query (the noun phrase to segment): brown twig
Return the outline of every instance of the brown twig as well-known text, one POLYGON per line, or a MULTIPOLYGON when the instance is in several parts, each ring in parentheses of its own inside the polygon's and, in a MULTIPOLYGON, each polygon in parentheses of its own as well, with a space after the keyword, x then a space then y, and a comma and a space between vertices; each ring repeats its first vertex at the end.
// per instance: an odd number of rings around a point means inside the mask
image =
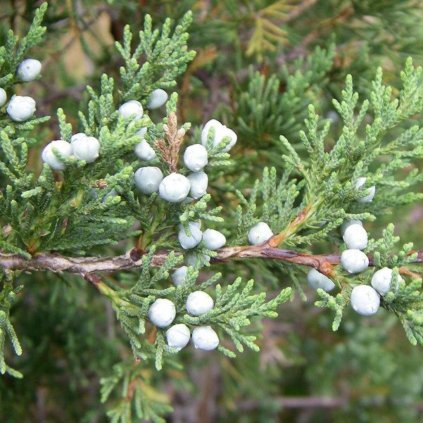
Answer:
MULTIPOLYGON (((87 280, 95 285, 98 280, 94 273, 112 273, 137 268, 142 265, 142 259, 130 251, 123 255, 111 257, 68 257, 50 253, 42 253, 34 255, 31 259, 27 259, 17 254, 10 254, 0 253, 0 267, 6 270, 39 271, 64 272, 82 275, 87 280)), ((326 274, 330 274, 333 266, 340 264, 340 255, 336 254, 322 255, 314 255, 297 252, 292 250, 280 249, 271 247, 267 244, 257 246, 239 246, 223 248, 217 251, 217 256, 211 259, 211 263, 222 263, 238 259, 255 259, 276 260, 304 266, 313 267, 326 274)), ((159 251, 153 256, 152 267, 159 267, 164 263, 168 255, 167 251, 159 251)), ((417 252, 417 256, 413 263, 423 263, 423 250, 417 252)), ((370 265, 374 265, 370 257, 370 265)))

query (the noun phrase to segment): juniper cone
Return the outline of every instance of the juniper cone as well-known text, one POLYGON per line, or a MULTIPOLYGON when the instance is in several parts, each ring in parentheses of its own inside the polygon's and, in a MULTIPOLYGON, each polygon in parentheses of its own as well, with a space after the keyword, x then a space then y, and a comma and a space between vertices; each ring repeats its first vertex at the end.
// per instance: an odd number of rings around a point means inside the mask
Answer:
POLYGON ((408 0, 360 1, 340 0, 170 1, 102 0, 54 2, 22 0, 0 3, 0 336, 0 422, 113 422, 225 423, 298 422, 421 422, 423 417, 423 211, 423 153, 422 2, 408 0))

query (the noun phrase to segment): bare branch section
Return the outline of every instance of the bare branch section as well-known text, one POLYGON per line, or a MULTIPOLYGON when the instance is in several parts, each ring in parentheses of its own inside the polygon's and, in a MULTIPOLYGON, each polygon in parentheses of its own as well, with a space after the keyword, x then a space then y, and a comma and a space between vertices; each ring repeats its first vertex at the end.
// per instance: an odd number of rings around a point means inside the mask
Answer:
MULTIPOLYGON (((6 270, 41 271, 64 272, 83 275, 87 280, 87 276, 96 273, 112 273, 141 267, 142 259, 134 259, 134 254, 130 251, 123 255, 112 257, 69 257, 48 253, 36 255, 30 259, 26 259, 16 254, 8 254, 0 253, 0 267, 6 270)), ((313 267, 330 276, 333 266, 340 264, 340 256, 336 254, 322 255, 310 255, 288 250, 273 248, 265 244, 260 246, 243 246, 223 248, 217 251, 217 256, 212 258, 211 263, 221 263, 239 259, 258 259, 277 260, 304 266, 313 267)), ((163 264, 167 256, 167 251, 160 251, 153 258, 152 265, 158 267, 163 264)), ((423 250, 417 252, 417 257, 414 263, 423 263, 423 250)), ((369 257, 371 266, 373 260, 369 257)))

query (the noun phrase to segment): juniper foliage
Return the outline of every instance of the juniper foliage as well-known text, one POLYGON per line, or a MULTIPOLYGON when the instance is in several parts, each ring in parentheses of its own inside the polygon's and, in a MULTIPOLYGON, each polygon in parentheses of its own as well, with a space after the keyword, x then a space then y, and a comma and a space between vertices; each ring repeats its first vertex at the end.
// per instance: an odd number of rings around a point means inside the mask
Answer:
MULTIPOLYGON (((227 137, 216 145, 214 128, 207 135, 209 193, 191 202, 171 203, 163 201, 158 194, 142 195, 134 185, 134 173, 140 166, 158 166, 165 176, 175 172, 188 176, 182 157, 185 146, 200 142, 200 127, 186 122, 180 107, 187 98, 172 92, 164 110, 145 112, 140 119, 123 118, 118 109, 125 101, 137 99, 146 111, 149 97, 155 89, 173 89, 202 62, 213 60, 201 50, 197 59, 188 44, 192 12, 183 14, 176 24, 169 18, 156 28, 148 14, 137 39, 129 26, 124 27, 122 40, 114 45, 122 63, 118 74, 102 74, 99 81, 87 87, 77 117, 60 108, 56 111, 59 138, 68 142, 78 130, 97 138, 101 144, 100 157, 92 163, 55 153, 66 166, 63 172, 55 172, 47 164, 34 166, 34 153, 46 144, 44 129, 49 116, 34 117, 21 124, 11 121, 4 105, 0 110, 0 170, 2 187, 0 199, 0 260, 14 257, 30 261, 46 254, 77 257, 118 255, 128 250, 135 255, 136 268, 94 278, 89 274, 82 274, 95 288, 119 322, 120 361, 101 374, 101 401, 106 404, 109 421, 125 423, 142 420, 162 422, 173 408, 163 389, 173 377, 181 388, 190 389, 184 368, 191 362, 192 351, 177 352, 166 344, 166 330, 154 327, 147 316, 150 305, 159 298, 171 299, 176 309, 175 322, 189 327, 212 326, 218 334, 220 359, 229 370, 225 387, 256 391, 255 387, 239 386, 240 374, 248 373, 243 356, 258 369, 257 351, 270 341, 260 336, 262 322, 277 317, 280 307, 298 295, 305 300, 303 266, 269 260, 234 263, 229 272, 225 260, 211 264, 220 254, 201 243, 192 252, 181 249, 177 234, 181 226, 190 234, 188 223, 196 221, 225 233, 229 246, 246 248, 248 230, 258 222, 266 222, 275 234, 273 247, 290 248, 301 254, 341 252, 344 247, 338 230, 343 221, 361 219, 366 224, 422 199, 420 161, 423 157, 421 118, 423 106, 422 69, 408 58, 400 75, 401 84, 386 85, 382 69, 356 89, 352 76, 347 74, 342 92, 331 85, 341 73, 336 67, 337 51, 333 41, 271 74, 257 70, 256 62, 245 74, 234 76, 234 103, 217 111, 238 134, 238 145, 229 153, 225 151, 231 140, 227 137), (187 295, 198 290, 207 291, 214 299, 214 309, 200 316, 191 316, 186 309, 187 295), (157 156, 147 164, 133 153, 143 127, 146 131, 143 136, 157 156), (185 262, 188 267, 183 285, 173 286, 170 274, 185 262), (250 161, 266 155, 266 167, 256 166, 249 172, 250 161), (331 115, 320 112, 328 109, 328 90, 335 90, 331 115), (361 202, 373 185, 377 188, 373 202, 361 202), (366 177, 365 185, 357 189, 357 180, 366 177), (157 267, 156 260, 165 251, 166 256, 157 267), (133 355, 128 357, 127 344, 133 355)), ((337 285, 333 294, 318 288, 316 306, 333 312, 332 330, 347 332, 354 321, 348 314, 351 291, 358 284, 369 284, 374 271, 386 266, 394 269, 390 291, 380 299, 390 330, 394 325, 391 315, 399 319, 411 344, 423 346, 423 295, 418 256, 410 242, 399 248, 393 225, 385 227, 381 239, 371 239, 365 251, 372 259, 372 267, 355 276, 333 266, 326 272, 337 285)), ((295 6, 284 1, 242 2, 242 13, 235 25, 228 25, 224 18, 236 15, 238 2, 230 1, 225 9, 215 4, 221 25, 237 39, 238 25, 253 19, 254 25, 235 67, 253 58, 263 64, 304 31, 300 26, 286 33, 280 26, 291 19, 295 6)), ((13 312, 25 298, 31 281, 38 277, 19 270, 4 268, 0 282, 0 373, 21 379, 20 364, 22 332, 17 335, 13 312)), ((24 37, 19 39, 11 30, 0 50, 0 84, 10 97, 21 82, 16 77, 17 65, 41 43, 47 29, 41 24, 48 5, 43 2, 24 37)), ((375 2, 377 25, 393 21, 405 10, 396 2, 375 2), (378 14, 382 3, 391 13, 378 14)), ((369 12, 365 4, 334 2, 332 7, 363 22, 369 12)), ((57 274, 46 278, 62 279, 65 296, 77 278, 57 274)), ((263 412, 266 417, 279 407, 264 397, 268 406, 263 412)), ((343 30, 336 19, 332 26, 342 38, 343 30)), ((216 22, 207 21, 204 30, 216 28, 216 22)), ((361 334, 365 341, 371 329, 363 327, 361 334)), ((192 6, 192 2, 186 0, 174 8, 192 6)), ((52 293, 51 308, 57 307, 52 293)), ((75 360, 78 352, 69 347, 75 360)), ((227 65, 233 57, 221 59, 227 65)), ((262 384, 270 385, 264 374, 262 384)), ((342 357, 345 351, 333 351, 342 357)))

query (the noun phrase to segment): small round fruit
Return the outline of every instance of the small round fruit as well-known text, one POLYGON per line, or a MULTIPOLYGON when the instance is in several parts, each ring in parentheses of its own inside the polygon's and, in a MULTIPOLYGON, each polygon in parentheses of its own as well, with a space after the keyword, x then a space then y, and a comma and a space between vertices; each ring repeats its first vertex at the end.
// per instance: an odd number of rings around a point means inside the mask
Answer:
POLYGON ((60 159, 56 152, 65 158, 71 157, 73 152, 71 144, 63 140, 55 140, 46 145, 43 150, 41 156, 42 160, 49 165, 52 169, 57 170, 64 170, 66 166, 64 162, 60 159))
POLYGON ((35 112, 36 108, 36 103, 34 99, 28 96, 16 96, 16 95, 11 98, 6 110, 10 118, 14 121, 18 122, 22 122, 27 120, 32 117, 35 112))
POLYGON ((183 249, 190 249, 194 248, 201 242, 202 238, 202 232, 200 228, 200 222, 189 222, 188 224, 189 230, 191 234, 189 236, 181 224, 178 234, 178 238, 179 242, 183 249))
POLYGON ((156 299, 150 307, 148 312, 148 316, 151 322, 159 328, 163 328, 168 326, 172 323, 175 318, 176 314, 176 310, 175 306, 173 302, 167 299, 156 299))
POLYGON ((159 187, 159 194, 162 199, 169 202, 174 203, 178 203, 184 201, 187 197, 189 193, 191 186, 189 181, 186 177, 181 174, 177 173, 171 173, 162 180, 159 187))
MULTIPOLYGON (((363 203, 371 203, 375 195, 376 190, 376 186, 370 186, 366 191, 367 195, 358 199, 358 202, 363 203)), ((355 185, 356 189, 360 189, 364 186, 367 179, 366 177, 362 177, 358 178, 355 185)))
POLYGON ((193 316, 200 316, 208 312, 213 309, 214 303, 213 299, 210 295, 203 291, 195 291, 190 293, 187 299, 186 304, 186 308, 188 313, 193 316))
POLYGON ((368 236, 366 231, 361 224, 350 224, 346 229, 343 235, 343 239, 346 245, 350 249, 355 249, 362 250, 366 248, 368 243, 368 236))
POLYGON ((19 64, 17 71, 17 75, 20 80, 26 82, 32 81, 36 79, 39 75, 41 71, 42 66, 41 62, 35 59, 25 59, 19 64))
POLYGON ((182 285, 185 281, 187 273, 188 267, 186 266, 181 266, 172 273, 171 277, 174 284, 176 286, 182 285))
POLYGON ((315 269, 313 268, 308 272, 307 277, 307 279, 309 286, 316 290, 320 288, 327 292, 329 292, 335 288, 335 285, 333 281, 329 278, 315 269))
POLYGON ((391 289, 392 280, 393 276, 393 270, 389 268, 385 267, 374 273, 371 280, 371 284, 373 287, 379 294, 384 295, 391 289))
POLYGON ((167 344, 171 347, 177 349, 178 351, 185 347, 189 343, 190 337, 190 331, 188 327, 184 324, 177 324, 170 327, 166 332, 166 336, 167 344))
POLYGON ((217 250, 223 247, 226 243, 226 237, 220 232, 216 230, 211 229, 207 229, 203 234, 203 239, 202 239, 204 246, 210 250, 217 250))
POLYGON ((359 285, 353 288, 350 299, 352 308, 359 314, 365 316, 369 316, 374 314, 378 311, 380 304, 380 297, 376 290, 370 286, 366 285, 359 285))
POLYGON ((208 181, 208 177, 205 172, 199 171, 201 172, 195 172, 188 175, 188 179, 190 183, 190 190, 189 194, 195 199, 201 198, 203 196, 207 193, 208 181))
POLYGON ((198 172, 202 170, 208 163, 208 154, 207 150, 203 145, 199 144, 195 144, 186 148, 185 152, 183 157, 185 166, 190 170, 194 172, 198 172))
POLYGON ((124 103, 120 106, 118 111, 121 116, 126 119, 131 118, 135 120, 138 120, 142 118, 143 114, 143 108, 140 102, 139 102, 135 100, 131 100, 124 103))
POLYGON ((168 98, 168 94, 162 89, 156 89, 154 90, 153 90, 149 97, 148 103, 147 106, 148 109, 155 109, 159 108, 165 104, 167 102, 168 98))
POLYGON ((363 224, 360 220, 356 220, 352 219, 354 220, 349 220, 344 222, 341 226, 341 232, 342 236, 343 236, 347 228, 352 225, 357 224, 362 226, 363 224))
POLYGON ((160 184, 163 179, 163 174, 161 170, 157 167, 147 166, 149 167, 144 167, 140 168, 135 172, 134 177, 136 187, 143 193, 148 195, 158 191, 160 184))
POLYGON ((71 142, 73 153, 77 159, 82 160, 88 163, 92 163, 99 157, 100 147, 100 142, 94 137, 84 135, 76 134, 78 136, 74 136, 71 138, 71 142))
POLYGON ((192 341, 196 349, 200 349, 202 350, 209 351, 213 350, 217 348, 219 344, 219 339, 216 332, 209 326, 201 326, 195 328, 192 333, 192 341))
POLYGON ((248 233, 248 240, 251 245, 258 245, 263 243, 269 240, 273 235, 273 233, 267 223, 263 222, 259 222, 250 229, 248 233))
POLYGON ((349 249, 342 252, 341 257, 341 265, 347 272, 352 274, 359 273, 367 269, 369 265, 369 260, 367 256, 361 251, 357 249, 349 249))
POLYGON ((141 142, 136 145, 134 149, 135 153, 141 160, 150 161, 156 158, 156 154, 154 150, 149 144, 146 140, 142 140, 141 142))
POLYGON ((7 100, 7 95, 6 91, 2 88, 0 88, 0 107, 4 106, 6 104, 7 100))

